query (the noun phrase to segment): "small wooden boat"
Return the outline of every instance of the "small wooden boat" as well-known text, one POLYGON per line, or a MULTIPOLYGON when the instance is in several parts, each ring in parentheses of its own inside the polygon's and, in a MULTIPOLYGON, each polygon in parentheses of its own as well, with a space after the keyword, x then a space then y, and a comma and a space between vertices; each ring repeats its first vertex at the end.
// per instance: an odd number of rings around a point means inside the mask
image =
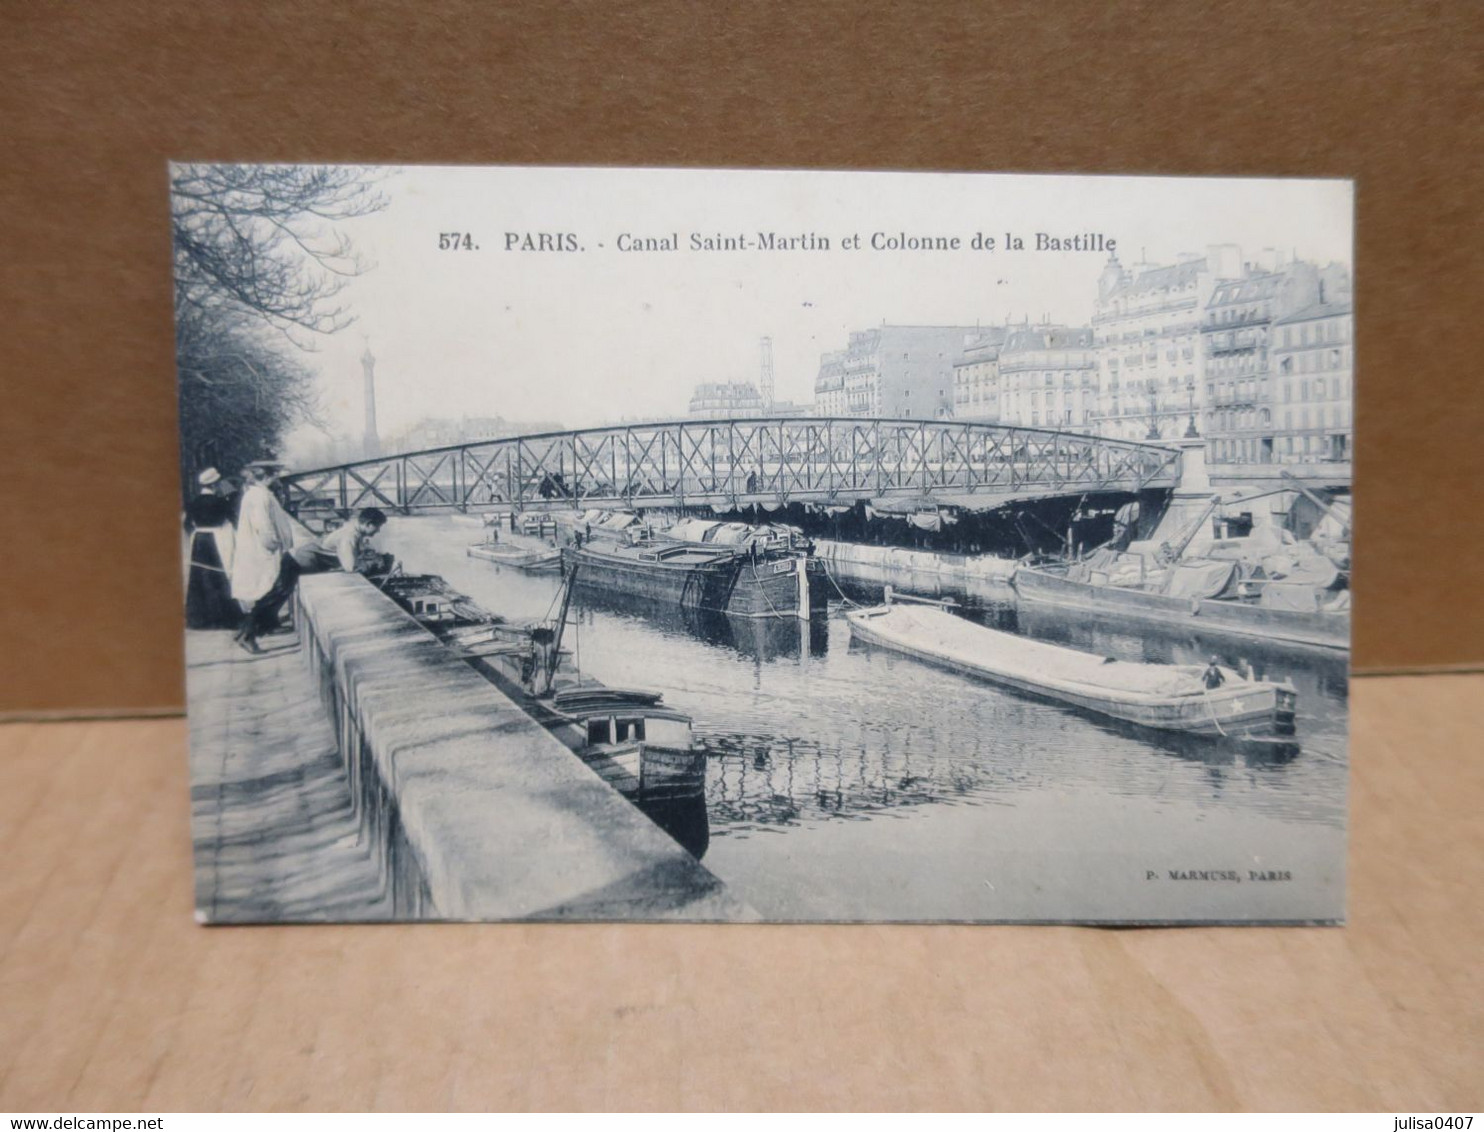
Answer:
POLYGON ((899 652, 924 661, 1100 715, 1159 730, 1218 736, 1236 736, 1291 731, 1297 696, 1291 686, 1250 680, 1233 670, 1220 668, 1223 681, 1217 688, 1207 688, 1201 666, 1124 662, 981 627, 932 604, 894 604, 847 612, 852 636, 869 644, 899 652))
POLYGON ((556 573, 562 569, 562 558, 560 549, 552 547, 527 547, 486 542, 470 545, 466 553, 470 557, 535 573, 556 573))

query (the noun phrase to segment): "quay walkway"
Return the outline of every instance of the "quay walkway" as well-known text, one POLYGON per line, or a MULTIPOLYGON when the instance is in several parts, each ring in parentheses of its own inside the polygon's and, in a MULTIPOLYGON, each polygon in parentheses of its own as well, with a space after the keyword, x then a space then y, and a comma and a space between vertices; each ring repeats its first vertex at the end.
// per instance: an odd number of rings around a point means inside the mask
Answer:
POLYGON ((198 918, 207 923, 336 920, 744 920, 757 918, 719 880, 518 707, 359 575, 328 574, 302 578, 295 609, 296 631, 264 638, 265 652, 255 656, 238 649, 228 632, 191 632, 187 638, 187 688, 191 736, 192 808, 198 918))
POLYGON ((265 652, 255 658, 238 649, 228 632, 188 631, 185 651, 192 697, 189 720, 192 822, 198 917, 205 922, 243 922, 377 920, 392 916, 391 893, 370 845, 362 837, 331 724, 306 670, 298 641, 289 635, 264 638, 265 652))

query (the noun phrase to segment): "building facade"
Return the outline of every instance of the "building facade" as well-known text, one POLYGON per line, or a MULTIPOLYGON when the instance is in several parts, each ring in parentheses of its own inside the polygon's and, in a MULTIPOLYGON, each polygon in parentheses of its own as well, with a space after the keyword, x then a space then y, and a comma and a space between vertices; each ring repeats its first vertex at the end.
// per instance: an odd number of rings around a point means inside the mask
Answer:
POLYGON ((688 408, 688 416, 695 418, 732 419, 765 416, 769 408, 756 386, 749 382, 717 382, 697 384, 694 389, 688 408))
POLYGON ((815 412, 821 415, 856 416, 919 419, 942 419, 953 415, 953 380, 955 364, 962 358, 966 345, 982 332, 975 326, 884 326, 851 333, 845 351, 823 356, 815 387, 815 412))
POLYGON ((1081 432, 1092 431, 1098 401, 1097 360, 1091 328, 1042 325, 1011 328, 998 354, 999 408, 997 419, 1000 423, 1081 432))
POLYGON ((1333 301, 1323 301, 1273 321, 1270 342, 1274 394, 1272 458, 1277 462, 1350 461, 1353 449, 1353 308, 1348 296, 1333 301))
POLYGON ((1000 393, 999 354, 1009 333, 1009 327, 996 327, 982 332, 966 346, 962 358, 954 365, 953 388, 953 415, 956 419, 990 422, 999 420, 1000 393))
POLYGON ((1207 439, 1207 459, 1214 463, 1348 461, 1353 443, 1353 324, 1348 267, 1291 260, 1269 248, 1247 262, 1236 245, 1212 245, 1166 264, 1139 263, 1127 268, 1111 256, 1101 275, 1090 328, 1047 324, 1000 327, 883 326, 850 334, 847 348, 822 355, 815 385, 815 414, 980 421, 1090 433, 1114 439, 1168 443, 1192 432, 1207 439))
POLYGON ((845 388, 845 367, 846 351, 834 351, 822 355, 815 387, 814 414, 824 417, 835 417, 848 415, 845 388))
POLYGON ((1112 256, 1101 276, 1092 327, 1098 362, 1099 400, 1092 427, 1099 435, 1126 440, 1166 440, 1186 434, 1204 399, 1203 313, 1219 280, 1241 275, 1240 250, 1230 245, 1208 247, 1205 255, 1190 253, 1167 265, 1138 264, 1127 269, 1112 256))
POLYGON ((1208 439, 1208 459, 1216 463, 1272 463, 1275 456, 1275 402, 1271 353, 1271 333, 1274 322, 1321 301, 1320 272, 1311 264, 1295 261, 1273 271, 1251 271, 1239 278, 1219 280, 1203 312, 1202 343, 1205 361, 1204 382, 1203 433, 1208 439))

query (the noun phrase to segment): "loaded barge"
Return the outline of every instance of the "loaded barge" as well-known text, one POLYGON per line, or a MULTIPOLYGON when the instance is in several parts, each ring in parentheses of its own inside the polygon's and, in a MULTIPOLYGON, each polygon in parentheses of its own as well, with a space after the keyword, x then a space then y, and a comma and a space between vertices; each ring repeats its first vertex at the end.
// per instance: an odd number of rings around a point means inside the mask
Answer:
POLYGON ((888 593, 887 604, 846 613, 852 636, 866 643, 1088 712, 1155 730, 1224 737, 1293 734, 1297 696, 1292 686, 1248 679, 1229 668, 1128 662, 1102 657, 976 625, 931 602, 895 604, 888 593))
POLYGON ((1347 610, 1291 609, 1264 606, 1258 601, 1232 597, 1177 596, 1155 590, 1079 579, 1074 568, 1019 567, 1011 582, 1018 597, 1027 601, 1132 620, 1157 622, 1278 643, 1347 652, 1350 639, 1350 618, 1347 610))
POLYGON ((744 618, 790 617, 807 620, 827 612, 830 583, 823 563, 812 553, 812 545, 788 528, 685 520, 660 533, 624 542, 584 538, 584 530, 575 533, 573 545, 563 550, 564 564, 577 568, 578 584, 586 588, 634 595, 690 611, 723 613, 744 618))
POLYGON ((1295 480, 1291 489, 1232 489, 1222 493, 1177 493, 1149 538, 1135 541, 1130 527, 1123 527, 1108 544, 1061 562, 1017 567, 1011 583, 1019 599, 1133 621, 1162 623, 1292 646, 1348 651, 1350 634, 1350 523, 1348 503, 1324 501, 1295 480), (1299 538, 1293 527, 1297 501, 1306 501, 1320 515, 1308 537, 1299 538))

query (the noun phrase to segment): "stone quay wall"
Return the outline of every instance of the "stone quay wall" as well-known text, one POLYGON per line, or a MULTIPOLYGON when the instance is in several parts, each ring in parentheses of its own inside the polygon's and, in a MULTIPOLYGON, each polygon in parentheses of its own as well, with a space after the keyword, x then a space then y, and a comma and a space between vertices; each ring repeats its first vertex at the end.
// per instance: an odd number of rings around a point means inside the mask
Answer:
POLYGON ((367 580, 356 574, 334 573, 302 577, 296 599, 299 633, 307 662, 333 722, 362 832, 378 846, 396 917, 463 920, 549 919, 728 920, 756 918, 715 877, 517 706, 367 580))

